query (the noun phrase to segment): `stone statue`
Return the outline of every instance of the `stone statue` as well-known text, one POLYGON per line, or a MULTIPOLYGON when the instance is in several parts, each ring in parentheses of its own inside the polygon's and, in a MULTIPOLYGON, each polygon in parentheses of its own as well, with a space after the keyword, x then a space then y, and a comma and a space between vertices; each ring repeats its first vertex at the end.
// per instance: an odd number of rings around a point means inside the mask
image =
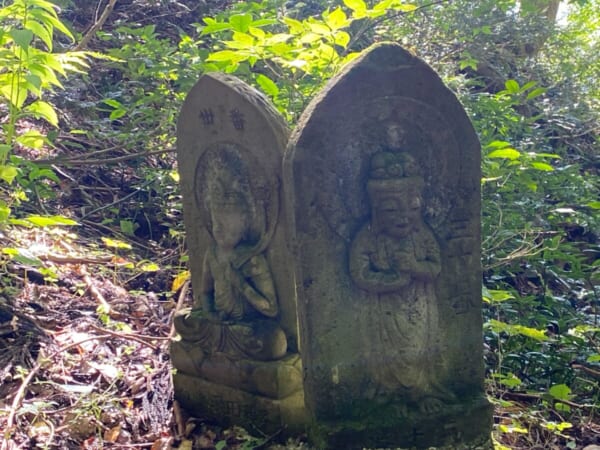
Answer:
POLYGON ((200 294, 192 309, 185 310, 175 317, 175 326, 184 341, 193 342, 196 348, 192 358, 198 372, 203 373, 201 367, 205 359, 213 357, 226 357, 233 360, 246 359, 260 361, 280 360, 287 352, 287 342, 285 334, 274 319, 278 314, 278 302, 271 271, 264 255, 255 251, 260 238, 254 224, 258 213, 254 205, 249 184, 244 180, 237 180, 225 171, 221 170, 211 178, 204 204, 210 215, 210 232, 213 242, 204 255, 204 264, 200 294))
POLYGON ((424 412, 433 412, 439 409, 445 394, 436 381, 432 358, 436 357, 435 346, 430 331, 435 330, 438 317, 438 306, 433 283, 440 272, 440 249, 433 233, 422 217, 422 192, 424 183, 414 159, 406 152, 381 151, 372 155, 367 188, 371 209, 371 219, 358 232, 351 245, 350 256, 350 273, 357 287, 376 295, 376 303, 369 306, 373 328, 367 350, 371 355, 371 376, 379 388, 378 396, 401 395, 408 403, 416 401, 424 412))

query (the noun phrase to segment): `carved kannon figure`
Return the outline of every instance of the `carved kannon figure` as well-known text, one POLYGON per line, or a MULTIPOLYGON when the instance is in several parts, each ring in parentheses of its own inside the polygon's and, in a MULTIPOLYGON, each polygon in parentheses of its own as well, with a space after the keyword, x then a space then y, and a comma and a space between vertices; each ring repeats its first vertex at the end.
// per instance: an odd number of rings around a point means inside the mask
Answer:
POLYGON ((204 256, 202 283, 198 288, 199 294, 193 308, 177 315, 174 320, 175 327, 186 345, 193 366, 189 371, 205 375, 212 370, 205 365, 210 365, 223 358, 230 360, 241 360, 268 361, 280 359, 287 353, 287 343, 286 336, 275 319, 279 311, 276 292, 270 267, 260 247, 261 235, 260 226, 256 226, 257 222, 265 223, 258 217, 260 213, 255 204, 249 182, 243 179, 238 179, 227 170, 219 170, 211 176, 204 199, 205 207, 209 214, 209 232, 213 240, 204 256))
POLYGON ((370 221, 361 228, 353 240, 350 251, 350 273, 356 285, 372 295, 365 314, 368 318, 368 340, 366 351, 370 375, 380 397, 398 396, 405 400, 407 407, 418 405, 422 412, 435 412, 448 396, 439 386, 435 375, 436 342, 434 338, 438 317, 438 309, 434 283, 440 272, 440 249, 433 232, 423 219, 421 202, 424 180, 419 174, 418 164, 407 152, 381 151, 372 155, 367 186, 371 209, 370 221))

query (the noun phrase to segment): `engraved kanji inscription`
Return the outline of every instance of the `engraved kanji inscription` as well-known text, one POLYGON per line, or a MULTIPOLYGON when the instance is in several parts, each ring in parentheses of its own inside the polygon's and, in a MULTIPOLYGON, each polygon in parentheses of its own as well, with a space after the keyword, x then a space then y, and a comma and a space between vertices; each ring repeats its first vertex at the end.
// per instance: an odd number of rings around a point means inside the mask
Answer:
POLYGON ((200 119, 205 126, 212 125, 214 122, 214 115, 213 111, 209 108, 200 111, 199 116, 200 119))
POLYGON ((240 109, 235 108, 230 111, 230 118, 235 129, 238 130, 244 130, 244 125, 245 121, 244 116, 239 110, 240 109))

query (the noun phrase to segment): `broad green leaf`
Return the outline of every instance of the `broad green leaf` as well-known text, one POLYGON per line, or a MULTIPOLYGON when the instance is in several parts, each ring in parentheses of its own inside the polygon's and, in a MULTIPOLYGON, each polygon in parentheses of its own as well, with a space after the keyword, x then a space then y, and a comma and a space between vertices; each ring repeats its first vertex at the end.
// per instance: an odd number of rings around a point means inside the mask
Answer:
MULTIPOLYGON (((282 43, 286 42, 293 37, 293 35, 285 33, 279 33, 271 36, 270 36, 264 40, 264 45, 267 46, 272 47, 282 43)), ((275 51, 275 49, 271 48, 272 51, 275 51)))
POLYGON ((52 29, 47 28, 38 22, 34 20, 30 20, 26 22, 25 27, 30 30, 39 38, 44 42, 48 51, 52 51, 53 46, 52 37, 52 29))
POLYGON ((52 27, 58 30, 68 37, 71 41, 75 41, 74 37, 70 31, 65 25, 65 24, 58 19, 55 12, 51 13, 44 10, 35 9, 30 11, 30 14, 47 27, 52 27))
POLYGON ((9 165, 0 165, 0 179, 4 181, 8 184, 11 184, 14 180, 18 174, 18 170, 13 166, 9 165))
POLYGON ((287 25, 288 25, 290 33, 295 34, 300 34, 304 32, 304 26, 301 22, 294 19, 288 17, 284 17, 283 22, 287 25))
POLYGON ((111 120, 116 120, 126 115, 127 113, 128 112, 124 109, 115 109, 110 113, 109 118, 111 120))
POLYGON ((350 36, 347 32, 341 31, 337 31, 334 36, 334 40, 335 44, 343 48, 346 48, 350 41, 350 36))
POLYGON ((35 257, 32 253, 25 249, 19 248, 3 248, 2 253, 10 256, 12 260, 20 264, 35 267, 39 267, 43 266, 43 262, 39 258, 35 257))
POLYGON ((145 262, 138 265, 138 268, 144 272, 155 272, 160 270, 160 266, 159 266, 155 263, 149 262, 145 262))
POLYGON ((251 26, 254 27, 262 27, 270 25, 273 25, 278 23, 278 21, 274 19, 259 19, 251 22, 251 26))
POLYGON ((327 15, 325 21, 328 27, 334 31, 341 28, 348 26, 349 22, 346 15, 342 9, 338 7, 327 15))
POLYGON ((78 225, 78 222, 63 216, 59 216, 55 215, 51 216, 30 215, 24 218, 30 222, 34 225, 39 227, 54 226, 73 226, 78 225))
POLYGON ((12 82, 13 83, 0 85, 0 93, 3 96, 18 109, 20 110, 23 106, 28 94, 27 88, 21 83, 12 82))
POLYGON ((507 80, 505 83, 506 90, 510 93, 514 94, 519 92, 520 91, 520 87, 517 81, 510 79, 512 80, 507 80))
POLYGON ((4 201, 0 200, 0 224, 6 222, 10 216, 11 210, 8 206, 4 201))
POLYGON ((484 301, 491 303, 499 303, 505 301, 516 298, 509 291, 488 289, 484 286, 482 289, 482 293, 484 301))
POLYGON ((542 423, 542 426, 552 431, 556 431, 561 432, 565 430, 573 427, 572 423, 566 422, 557 423, 553 422, 545 422, 547 423, 542 423))
POLYGON ((353 11, 358 12, 363 12, 367 10, 367 4, 362 0, 343 0, 344 5, 346 6, 353 11))
POLYGON ((16 141, 20 144, 26 147, 34 149, 38 149, 42 148, 46 140, 45 136, 40 133, 39 131, 35 130, 30 130, 21 135, 16 138, 16 141))
POLYGON ((501 141, 497 140, 491 142, 484 147, 489 148, 502 148, 511 147, 511 145, 510 143, 506 141, 501 141))
POLYGON ((101 237, 101 239, 104 243, 106 246, 119 249, 132 249, 132 246, 129 244, 120 240, 108 238, 109 237, 101 237))
POLYGON ((24 50, 27 51, 29 47, 34 35, 32 31, 28 29, 21 30, 13 29, 9 33, 12 38, 16 44, 24 50))
POLYGON ((407 12, 411 12, 416 10, 418 5, 400 3, 402 4, 394 5, 393 9, 400 11, 407 12))
POLYGON ((248 47, 253 46, 255 42, 255 40, 253 36, 249 34, 236 31, 235 30, 232 37, 233 41, 240 43, 248 47))
POLYGON ((521 154, 520 152, 513 148, 505 148, 501 149, 495 150, 486 155, 491 158, 505 159, 514 160, 519 158, 521 154))
POLYGON ((102 103, 106 104, 116 109, 123 109, 124 107, 122 103, 115 99, 105 99, 101 101, 103 102, 102 103))
POLYGON ((314 23, 308 23, 308 26, 311 31, 316 34, 321 35, 328 35, 332 32, 331 31, 329 27, 322 23, 318 23, 312 22, 314 23))
POLYGON ((552 166, 546 163, 542 162, 535 161, 531 163, 531 166, 537 170, 544 171, 553 171, 554 169, 552 166))
POLYGON ((528 94, 526 97, 527 100, 530 100, 544 94, 547 90, 548 89, 542 88, 537 88, 528 93, 528 94))
POLYGON ((230 17, 229 21, 235 31, 245 33, 248 31, 248 27, 252 24, 252 16, 249 14, 238 14, 230 17))
POLYGON ((394 0, 383 0, 373 6, 372 10, 374 11, 381 12, 385 11, 391 7, 394 2, 394 0))
POLYGON ((263 41, 265 39, 266 35, 265 31, 259 28, 255 27, 250 27, 249 26, 248 31, 252 36, 256 37, 259 41, 263 41))
POLYGON ((212 53, 207 57, 206 61, 225 62, 225 61, 238 62, 248 59, 248 55, 243 55, 236 51, 230 50, 223 50, 216 52, 212 53))
POLYGON ((311 32, 304 34, 300 39, 300 43, 305 44, 309 44, 314 42, 320 40, 322 36, 318 34, 311 32))
MULTIPOLYGON (((205 26, 202 30, 201 35, 204 35, 218 32, 226 30, 230 30, 233 28, 231 24, 227 23, 213 23, 205 26)), ((205 21, 208 19, 204 19, 205 21)))
POLYGON ((275 82, 274 82, 268 77, 263 74, 257 74, 256 81, 265 93, 266 93, 272 97, 276 97, 279 93, 279 89, 275 82))
POLYGON ((172 284, 171 291, 175 292, 179 290, 188 279, 190 278, 191 274, 189 270, 181 272, 174 279, 172 284))
POLYGON ((524 336, 540 341, 544 341, 548 339, 548 337, 545 332, 534 328, 528 327, 521 325, 511 325, 511 329, 515 332, 524 336))
POLYGON ((37 100, 25 108, 25 110, 30 112, 37 118, 43 118, 51 124, 56 127, 58 127, 58 117, 56 112, 52 105, 46 102, 41 100, 37 100))
POLYGON ((35 74, 29 74, 24 77, 24 78, 26 82, 26 88, 31 91, 38 95, 42 86, 42 81, 41 77, 35 74))
POLYGON ((571 390, 567 385, 563 384, 559 384, 551 387, 549 390, 550 395, 556 399, 561 400, 567 400, 570 398, 571 390))
POLYGON ((593 202, 589 202, 585 205, 593 209, 600 209, 600 201, 591 201, 593 202))
POLYGON ((7 144, 0 144, 0 160, 4 160, 11 151, 11 146, 7 144))
POLYGON ((589 356, 586 360, 586 362, 594 363, 595 362, 600 362, 600 354, 596 354, 589 356))

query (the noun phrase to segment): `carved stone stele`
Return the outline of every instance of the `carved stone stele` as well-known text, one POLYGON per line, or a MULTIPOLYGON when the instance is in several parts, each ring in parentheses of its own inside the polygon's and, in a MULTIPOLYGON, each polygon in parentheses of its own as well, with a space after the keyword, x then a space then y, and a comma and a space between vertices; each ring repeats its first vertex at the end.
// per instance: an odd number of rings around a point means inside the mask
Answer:
POLYGON ((293 134, 284 159, 285 202, 294 257, 306 404, 311 420, 310 438, 318 448, 400 447, 405 448, 491 449, 491 408, 483 392, 480 241, 480 143, 460 103, 430 67, 395 44, 383 44, 371 48, 333 79, 308 107, 293 134))
POLYGON ((193 306, 178 313, 173 320, 180 339, 171 344, 171 357, 177 372, 174 377, 175 396, 184 407, 200 417, 236 424, 273 433, 285 425, 289 431, 303 429, 304 411, 301 361, 298 354, 296 305, 288 252, 284 240, 285 218, 281 213, 281 168, 283 152, 289 133, 281 117, 262 95, 238 79, 223 75, 208 74, 202 77, 187 96, 178 121, 177 136, 178 163, 194 302, 193 306))

